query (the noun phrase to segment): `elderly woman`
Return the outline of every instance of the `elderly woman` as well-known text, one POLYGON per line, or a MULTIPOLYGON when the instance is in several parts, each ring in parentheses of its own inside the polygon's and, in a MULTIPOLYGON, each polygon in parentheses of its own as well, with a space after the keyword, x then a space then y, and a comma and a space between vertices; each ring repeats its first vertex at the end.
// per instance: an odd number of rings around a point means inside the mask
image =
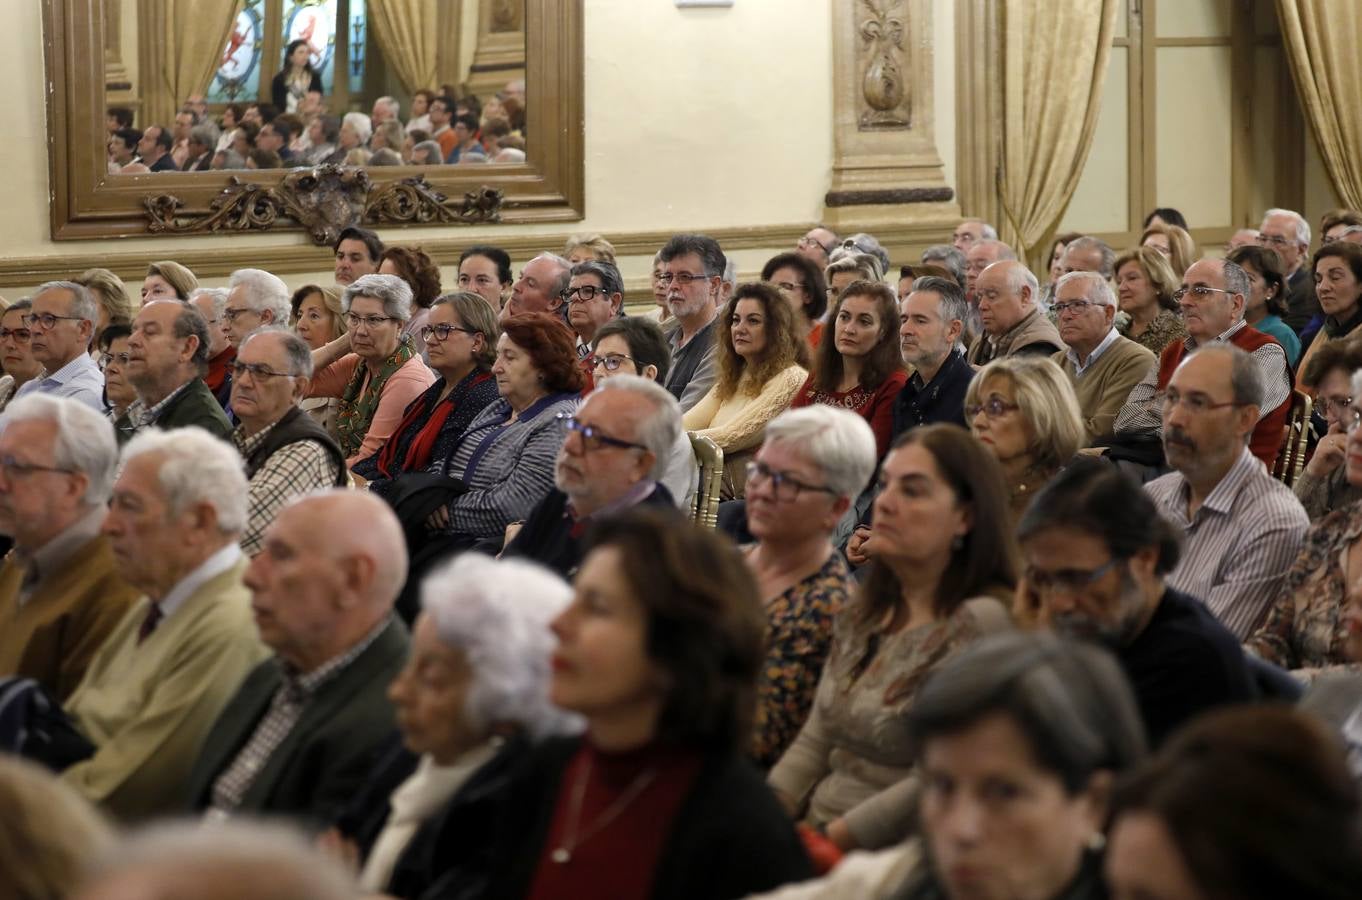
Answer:
POLYGON ((481 898, 590 897, 635 900, 652 897, 738 898, 807 876, 810 867, 792 826, 744 756, 750 736, 754 686, 762 658, 762 624, 755 586, 737 551, 712 531, 697 528, 664 511, 636 510, 599 523, 588 538, 588 553, 576 580, 574 601, 552 626, 558 638, 550 696, 555 705, 585 718, 586 732, 581 739, 549 741, 536 749, 498 805, 503 813, 484 857, 492 863, 481 898))
POLYGON ((1244 315, 1246 323, 1261 332, 1275 338, 1285 351, 1289 365, 1294 371, 1301 354, 1301 343, 1299 337, 1281 318, 1287 313, 1287 300, 1288 290, 1280 256, 1272 248, 1254 245, 1235 248, 1226 255, 1227 259, 1240 265, 1248 276, 1250 283, 1250 294, 1245 300, 1244 315))
POLYGON ((418 355, 410 338, 401 337, 401 327, 411 316, 411 288, 395 275, 372 274, 360 277, 345 289, 341 303, 348 331, 321 349, 312 351, 317 370, 307 396, 340 398, 336 428, 338 440, 350 466, 375 453, 396 430, 408 405, 433 383, 434 376, 418 355))
POLYGON ((102 332, 97 342, 99 365, 105 379, 104 400, 109 420, 117 421, 138 397, 127 375, 131 326, 123 324, 111 325, 102 332))
POLYGON ((589 261, 607 262, 613 266, 617 264, 615 247, 599 233, 572 234, 566 242, 563 253, 564 258, 568 259, 574 266, 589 261))
POLYGON ((1302 368, 1309 367, 1312 356, 1328 343, 1356 337, 1362 334, 1358 329, 1362 322, 1362 246, 1344 241, 1337 241, 1323 246, 1314 253, 1311 264, 1315 285, 1315 293, 1325 317, 1320 336, 1312 341, 1299 362, 1302 368))
POLYGON ((1175 276, 1179 283, 1188 266, 1200 259, 1201 255, 1187 230, 1177 225, 1152 222, 1142 233, 1139 246, 1143 247, 1148 246, 1156 250, 1167 258, 1175 276))
POLYGON ((787 408, 807 376, 807 348, 795 325, 794 312, 776 287, 760 282, 738 285, 719 318, 727 327, 719 330, 717 339, 718 377, 713 387, 682 419, 686 430, 713 440, 726 455, 722 494, 726 500, 742 496, 746 464, 761 441, 766 423, 787 408))
POLYGON ((1173 272, 1166 257, 1151 247, 1141 247, 1119 254, 1114 265, 1117 298, 1120 311, 1129 315, 1129 322, 1123 332, 1124 336, 1142 345, 1158 356, 1169 343, 1187 336, 1178 305, 1171 295, 1179 288, 1180 280, 1173 272))
POLYGON ((880 282, 856 281, 844 289, 833 306, 830 315, 831 328, 824 333, 816 354, 814 370, 791 403, 792 408, 824 403, 857 412, 870 424, 875 434, 878 460, 887 452, 891 438, 894 400, 907 381, 900 348, 898 303, 891 288, 880 282))
POLYGON ((873 432, 856 413, 830 406, 820 405, 784 412, 768 424, 764 443, 749 467, 746 513, 748 529, 757 541, 745 549, 745 558, 755 577, 767 618, 766 659, 759 678, 753 756, 767 768, 779 760, 806 721, 831 640, 833 618, 846 603, 851 587, 849 569, 830 539, 835 527, 872 476, 876 461, 873 432))
POLYGON ((1076 395, 1070 382, 1056 364, 1046 357, 1012 356, 987 364, 971 382, 966 394, 965 417, 973 433, 1001 463, 1008 490, 1008 506, 1014 523, 1019 519, 1034 494, 1086 444, 1086 435, 1076 395))
MULTIPOLYGON (((341 307, 342 287, 324 287, 310 283, 295 291, 291 299, 291 321, 295 331, 313 351, 319 350, 346 333, 345 317, 341 307)), ((339 406, 339 397, 307 397, 298 405, 334 437, 339 406)))
POLYGON ((481 296, 462 291, 437 297, 421 334, 437 377, 433 385, 407 408, 396 431, 378 452, 353 465, 354 474, 369 481, 369 488, 385 496, 390 494, 395 480, 404 474, 422 472, 450 457, 471 423, 498 396, 496 379, 491 375, 499 333, 495 313, 481 296))
POLYGON ((824 326, 822 320, 828 306, 828 293, 823 271, 815 262, 796 252, 789 252, 772 257, 763 267, 761 280, 775 285, 782 290, 796 312, 796 318, 811 347, 816 351, 819 345, 824 326))
POLYGON ((142 305, 156 299, 170 299, 187 300, 192 292, 200 286, 194 273, 184 266, 171 260, 165 260, 151 263, 143 280, 140 293, 140 301, 142 305))
POLYGON ((1319 436, 1313 455, 1291 487, 1312 521, 1320 519, 1332 512, 1362 500, 1362 482, 1356 487, 1350 483, 1345 462, 1354 394, 1352 375, 1362 369, 1362 346, 1353 341, 1329 342, 1312 356, 1309 366, 1302 369, 1298 377, 1299 384, 1313 394, 1317 421, 1322 418, 1326 426, 1324 434, 1319 436))
POLYGON ((25 320, 31 312, 31 300, 24 298, 7 307, 0 316, 0 366, 5 374, 0 379, 0 412, 4 409, 23 385, 39 375, 45 367, 33 357, 30 344, 32 332, 25 320))
POLYGON ((857 595, 835 618, 831 648, 808 721, 768 778, 789 811, 825 833, 839 848, 879 849, 905 839, 912 828, 915 750, 904 716, 922 682, 942 661, 986 632, 1009 627, 1007 606, 1016 583, 1017 565, 1002 474, 996 459, 966 432, 951 424, 916 428, 899 437, 881 467, 870 533, 864 548, 872 563, 857 595))
POLYGON ((463 291, 470 291, 484 297, 498 314, 509 296, 513 281, 510 256, 502 248, 486 245, 475 245, 468 248, 461 254, 458 267, 458 288, 463 291))
POLYGON ((925 683, 907 716, 907 727, 915 740, 917 764, 922 773, 920 837, 890 850, 849 855, 827 878, 763 895, 763 900, 817 900, 852 897, 874 900, 962 900, 966 898, 1031 898, 1035 900, 1099 900, 1106 897, 1100 878, 1108 793, 1113 779, 1139 762, 1145 752, 1145 738, 1131 690, 1118 664, 1104 650, 1039 634, 1010 634, 986 638, 948 662, 925 683))
POLYGON ((369 116, 361 112, 349 112, 343 116, 337 142, 337 149, 329 161, 333 161, 337 157, 349 164, 348 160, 352 152, 363 149, 372 136, 372 124, 369 116))
POLYGON ((360 887, 369 891, 409 897, 433 879, 431 853, 445 829, 456 822, 464 806, 449 803, 470 780, 485 783, 521 759, 532 741, 581 730, 575 718, 554 708, 549 702, 550 660, 556 642, 549 625, 571 602, 572 588, 548 571, 518 560, 499 561, 470 553, 424 579, 422 612, 415 623, 409 662, 388 688, 407 753, 396 755, 373 780, 378 789, 358 798, 339 824, 322 838, 323 845, 344 850, 348 843, 361 866, 360 887), (393 774, 408 770, 415 769, 390 795, 385 792, 393 774))
POLYGON ((130 324, 136 311, 123 281, 110 270, 102 268, 93 268, 87 270, 74 280, 91 291, 99 307, 98 319, 94 330, 91 353, 96 354, 94 347, 104 329, 115 323, 130 324))
MULTIPOLYGON (((380 257, 379 273, 399 276, 404 280, 412 290, 414 310, 411 317, 404 326, 401 333, 402 337, 410 337, 415 341, 420 337, 427 322, 430 308, 441 292, 441 278, 439 268, 428 254, 419 247, 390 246, 385 249, 380 257)), ((422 357, 429 364, 426 350, 422 346, 422 357)))

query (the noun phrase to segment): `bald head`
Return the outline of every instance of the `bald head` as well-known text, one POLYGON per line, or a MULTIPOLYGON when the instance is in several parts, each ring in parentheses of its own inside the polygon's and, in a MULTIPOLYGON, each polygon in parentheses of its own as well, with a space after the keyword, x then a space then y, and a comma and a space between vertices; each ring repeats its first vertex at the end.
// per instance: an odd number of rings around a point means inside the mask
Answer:
POLYGON ((287 527, 302 527, 311 535, 326 535, 326 551, 335 562, 357 558, 369 560, 374 568, 368 599, 380 606, 389 607, 405 580, 407 572, 407 558, 405 540, 401 526, 390 505, 375 495, 366 491, 335 489, 304 496, 286 508, 277 521, 283 522, 287 515, 287 527), (336 523, 345 523, 352 527, 337 528, 336 523))

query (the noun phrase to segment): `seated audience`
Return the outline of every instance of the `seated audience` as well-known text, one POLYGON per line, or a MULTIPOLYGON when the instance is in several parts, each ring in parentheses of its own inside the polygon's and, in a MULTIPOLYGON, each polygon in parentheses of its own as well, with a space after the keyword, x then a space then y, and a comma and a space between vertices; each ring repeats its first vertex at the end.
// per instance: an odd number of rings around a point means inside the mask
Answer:
POLYGON ((852 585, 847 564, 830 539, 834 529, 871 478, 876 462, 873 432, 853 412, 822 405, 784 412, 768 424, 764 443, 749 466, 745 521, 756 541, 745 550, 746 561, 755 576, 767 619, 766 657, 758 683, 755 733, 752 754, 766 768, 778 761, 806 721, 831 640, 833 619, 846 603, 852 585))
POLYGON ((410 337, 420 349, 423 360, 427 362, 425 342, 421 338, 432 304, 441 294, 441 280, 439 268, 431 257, 419 247, 392 246, 385 248, 380 258, 379 273, 399 276, 412 289, 413 312, 400 333, 402 337, 410 337))
POLYGON ((368 152, 364 149, 372 136, 373 128, 369 115, 359 112, 354 111, 343 114, 337 141, 337 155, 341 155, 345 165, 350 165, 349 157, 357 151, 368 152))
POLYGON ((898 305, 890 288, 879 282, 852 282, 837 298, 829 314, 830 327, 816 351, 813 370, 791 403, 792 408, 824 403, 859 413, 871 426, 876 438, 877 460, 886 453, 892 437, 894 403, 907 380, 900 348, 898 305))
POLYGON ((778 255, 769 259, 762 269, 761 280, 773 284, 781 290, 796 312, 797 326, 807 337, 810 346, 816 350, 819 344, 823 329, 822 319, 828 308, 828 292, 822 268, 800 253, 792 252, 778 255))
POLYGON ((1015 611, 1018 617, 1073 639, 1099 642, 1114 653, 1132 686, 1147 733, 1154 745, 1209 708, 1255 700, 1256 691, 1238 640, 1210 614, 1200 600, 1169 587, 1164 581, 1180 560, 1178 532, 1134 481, 1104 461, 1084 460, 1059 475, 1039 493, 1021 520, 1018 536, 1026 565, 1015 611))
POLYGON ((796 330, 793 310, 777 289, 763 281, 739 285, 720 316, 723 327, 717 338, 718 376, 714 387, 684 415, 683 424, 687 431, 713 440, 724 453, 723 497, 742 497, 746 464, 762 441, 765 424, 787 408, 809 373, 802 363, 807 361, 807 347, 796 330))
POLYGON ((562 255, 574 266, 592 260, 606 262, 617 266, 615 247, 599 233, 583 233, 571 235, 566 242, 562 255))
POLYGON ((63 706, 76 728, 92 746, 92 756, 65 769, 62 780, 121 819, 140 819, 181 809, 184 785, 210 726, 248 671, 265 655, 251 622, 250 598, 241 581, 246 563, 236 543, 246 523, 247 486, 238 454, 228 445, 196 427, 139 434, 124 448, 104 528, 121 576, 147 596, 126 614, 94 656, 82 681, 63 706))
POLYGON ((347 333, 314 353, 315 374, 307 396, 340 398, 336 428, 338 439, 348 467, 376 453, 400 426, 405 408, 434 383, 434 375, 421 359, 411 338, 400 336, 402 326, 411 316, 412 289, 401 278, 391 275, 374 274, 361 276, 346 288, 341 300, 347 323, 347 333))
POLYGON ((1359 795, 1338 740, 1321 721, 1284 706, 1259 706, 1218 711, 1184 729, 1154 757, 1118 784, 1111 803, 1115 815, 1105 866, 1106 877, 1115 897, 1262 900, 1309 897, 1313 900, 1352 900, 1362 884, 1362 847, 1358 840, 1359 795))
POLYGON ((1051 356, 1066 349, 1058 332, 1038 305, 1039 286, 1035 277, 1022 263, 1014 260, 1005 260, 989 266, 976 277, 974 294, 982 328, 969 347, 968 360, 974 367, 982 366, 994 360, 1016 355, 1038 355, 1051 356))
POLYGON ((207 371, 204 378, 205 383, 225 410, 228 406, 232 388, 232 364, 236 357, 236 347, 231 343, 226 320, 226 307, 230 292, 227 288, 199 288, 192 292, 188 302, 200 312, 208 326, 209 340, 207 371))
POLYGON ((816 225, 797 241, 795 251, 811 261, 821 269, 828 264, 830 255, 833 250, 840 246, 841 240, 836 233, 821 225, 816 225))
POLYGON ((1329 343, 1358 337, 1362 332, 1357 329, 1362 323, 1362 247, 1345 241, 1338 241, 1321 247, 1314 255, 1310 267, 1313 273, 1315 295, 1324 315, 1321 332, 1301 357, 1301 367, 1308 366, 1313 355, 1329 343))
POLYGON ((1157 356, 1172 342, 1188 337, 1179 306, 1173 297, 1180 283, 1165 257, 1153 248, 1141 247, 1121 253, 1115 260, 1116 286, 1120 311, 1129 315, 1129 323, 1123 332, 1125 336, 1148 349, 1157 356))
POLYGON ((282 326, 287 323, 290 312, 289 292, 284 282, 275 275, 260 269, 241 269, 233 272, 228 281, 228 296, 223 308, 221 325, 230 345, 238 350, 248 334, 263 326, 282 326))
POLYGON ((322 114, 314 118, 308 126, 306 132, 309 148, 302 154, 301 161, 307 165, 318 165, 339 162, 334 158, 338 150, 337 144, 339 139, 340 119, 334 116, 322 114))
POLYGON ((107 171, 111 174, 121 174, 134 172, 129 167, 133 165, 136 159, 137 149, 141 142, 142 132, 132 128, 120 128, 109 135, 107 147, 107 171))
POLYGON ((335 259, 334 273, 337 285, 347 286, 364 275, 377 274, 379 269, 385 247, 378 235, 366 229, 350 226, 341 231, 333 248, 335 259))
POLYGON ((181 170, 188 172, 209 171, 219 134, 215 126, 208 124, 200 124, 192 127, 188 136, 186 158, 181 170))
POLYGON ((593 523, 640 505, 675 507, 675 500, 660 480, 667 460, 667 454, 682 431, 679 407, 674 397, 657 383, 634 375, 608 379, 592 392, 574 413, 563 416, 564 433, 554 468, 554 488, 536 505, 504 552, 508 556, 531 559, 566 577, 574 576, 583 559, 581 537, 593 523))
POLYGON ((893 403, 893 437, 920 425, 949 422, 966 428, 964 412, 965 395, 975 372, 967 361, 960 344, 969 310, 963 290, 951 280, 928 276, 914 281, 912 290, 900 304, 900 350, 903 360, 914 371, 893 403))
POLYGON ((1047 288, 1052 293, 1054 283, 1065 273, 1063 269, 1063 257, 1068 244, 1084 236, 1081 232, 1066 232, 1057 235, 1053 238, 1046 271, 1048 278, 1047 288))
POLYGON ((1258 232, 1258 245, 1275 250, 1281 258, 1283 273, 1287 280, 1287 309, 1286 324, 1301 335, 1303 345, 1309 343, 1309 339, 1319 327, 1315 320, 1323 314, 1320 303, 1315 293, 1315 267, 1310 264, 1309 252, 1311 237, 1309 224, 1298 212, 1275 208, 1266 211, 1258 232))
POLYGON ((140 594, 120 576, 106 537, 101 534, 117 461, 117 447, 110 422, 77 401, 40 394, 18 399, 6 410, 0 444, 0 533, 13 539, 14 548, 0 564, 0 676, 16 675, 35 680, 55 701, 64 702, 84 676, 91 659, 140 594))
POLYGON ((825 268, 824 273, 827 294, 829 301, 834 301, 851 284, 858 281, 879 282, 884 278, 885 272, 876 257, 872 255, 838 248, 832 255, 833 261, 825 268))
POLYGON ((94 298, 98 307, 98 317, 95 326, 92 344, 97 344, 104 329, 113 324, 130 324, 136 312, 136 308, 128 294, 124 282, 110 270, 101 268, 93 268, 87 270, 73 280, 87 288, 94 298))
POLYGON ((140 291, 140 303, 144 305, 154 299, 169 299, 188 300, 192 292, 199 287, 198 279, 190 269, 170 259, 151 263, 143 280, 140 291))
POLYGON ((711 531, 680 523, 674 513, 636 511, 601 522, 593 531, 572 604, 553 623, 557 639, 550 698, 557 707, 584 716, 587 731, 581 739, 553 739, 537 747, 503 795, 484 855, 491 863, 482 897, 512 898, 554 896, 632 898, 659 896, 737 898, 809 875, 809 862, 791 824, 744 756, 750 737, 754 688, 762 658, 762 624, 755 586, 736 551, 711 531))
POLYGON ((658 253, 661 270, 657 280, 665 295, 667 305, 675 324, 668 333, 672 351, 672 367, 663 385, 679 399, 683 413, 687 413, 709 393, 718 377, 718 333, 728 327, 728 322, 719 320, 720 283, 728 261, 717 242, 705 235, 679 234, 670 238, 658 253))
POLYGON ((959 252, 964 253, 981 240, 997 240, 998 235, 995 227, 979 218, 969 218, 961 221, 953 230, 952 245, 959 252))
POLYGON ((1185 230, 1189 228, 1186 218, 1178 209, 1169 207, 1156 207, 1146 215, 1142 227, 1148 228, 1153 224, 1174 225, 1185 230))
POLYGON ((1083 420, 1087 444, 1112 433, 1116 417, 1130 392, 1156 362, 1153 353, 1145 347, 1120 335, 1115 327, 1116 300, 1105 277, 1095 271, 1080 270, 1066 273, 1056 284, 1052 309, 1058 320, 1060 336, 1069 347, 1052 358, 1072 384, 1083 420))
POLYGON ((1115 253, 1103 240, 1090 236, 1082 235, 1067 242, 1060 265, 1061 275, 1076 272, 1088 272, 1098 274, 1105 282, 1110 282, 1115 273, 1114 261, 1115 253))
POLYGON ((12 304, 0 314, 0 368, 5 373, 0 379, 0 411, 5 410, 13 400, 18 390, 31 381, 39 377, 43 371, 43 364, 33 357, 31 346, 32 331, 27 320, 32 308, 31 300, 24 298, 12 304))
POLYGON ((1315 423, 1322 419, 1326 426, 1325 433, 1318 436, 1313 454, 1292 485, 1292 489, 1312 522, 1362 499, 1362 468, 1353 474, 1359 479, 1356 487, 1349 480, 1346 462, 1349 427, 1353 422, 1353 375, 1362 369, 1362 346, 1352 341, 1329 342, 1312 356, 1309 366, 1300 371, 1299 384, 1314 395, 1315 423))
MULTIPOLYGON (((952 246, 943 244, 930 246, 922 253, 920 261, 924 265, 934 265, 946 270, 949 276, 964 290, 966 259, 964 253, 952 246)), ((901 288, 899 300, 906 296, 906 288, 901 288)))
POLYGON ((1139 242, 1139 247, 1150 247, 1166 258, 1176 278, 1181 279, 1189 267, 1202 257, 1189 233, 1183 226, 1154 222, 1145 227, 1139 242))
POLYGON ((1259 232, 1255 229, 1237 229, 1226 243, 1224 249, 1226 254, 1241 246, 1257 245, 1259 238, 1259 232))
POLYGON ((0 808, 6 811, 0 818, 0 868, 7 897, 17 900, 37 900, 72 897, 82 880, 89 858, 103 855, 115 839, 108 823, 85 801, 43 768, 22 759, 0 756, 0 808))
POLYGON ((177 171, 178 167, 171 152, 174 142, 172 131, 163 126, 151 125, 144 129, 137 145, 139 160, 130 166, 124 168, 123 172, 130 173, 177 171))
POLYGON ((496 313, 500 312, 509 295, 514 282, 509 254, 500 248, 486 245, 474 245, 464 250, 460 257, 458 267, 458 290, 471 292, 483 297, 496 313))
POLYGON ((286 503, 297 497, 330 487, 345 487, 348 481, 344 459, 337 443, 297 405, 307 389, 312 370, 311 352, 303 340, 282 326, 266 326, 253 332, 244 342, 234 364, 231 406, 240 423, 231 439, 244 460, 249 486, 248 522, 240 542, 243 552, 252 557, 262 550, 265 531, 286 503))
MULTIPOLYGON (((103 399, 106 409, 105 417, 111 422, 115 422, 123 416, 137 397, 135 389, 127 377, 129 358, 129 342, 132 329, 130 325, 116 325, 105 328, 98 341, 100 356, 98 361, 105 380, 103 399)), ((3 334, 0 330, 0 340, 3 334)))
POLYGON ((1084 445, 1085 433, 1081 411, 1073 387, 1062 371, 1050 359, 1021 357, 996 360, 983 368, 967 389, 964 413, 973 434, 998 460, 1004 473, 1010 515, 1015 525, 1034 496, 1084 445))
POLYGON ((922 680, 951 655, 987 631, 1009 627, 1006 607, 1016 582, 1016 565, 1001 471, 993 457, 969 435, 952 426, 934 424, 902 434, 882 464, 870 538, 864 548, 872 563, 856 597, 834 618, 832 646, 807 721, 768 779, 788 811, 824 832, 840 849, 885 847, 908 837, 918 782, 913 772, 915 754, 904 716, 922 680))
POLYGON ((128 344, 127 378, 137 392, 137 398, 114 424, 120 445, 137 432, 154 426, 163 429, 197 426, 224 440, 229 438, 232 427, 222 408, 200 376, 207 364, 209 345, 208 326, 195 308, 175 300, 156 300, 143 305, 136 318, 128 344))
POLYGON ((1285 279, 1282 271, 1280 257, 1271 249, 1255 245, 1234 249, 1225 257, 1243 268, 1250 281, 1250 293, 1246 300, 1244 315, 1246 323, 1257 330, 1276 339, 1284 348, 1291 371, 1296 371, 1302 348, 1299 336, 1280 318, 1287 313, 1285 279))
POLYGON ((422 166, 443 165, 443 158, 439 144, 433 140, 423 140, 414 144, 410 161, 410 165, 422 166))
POLYGON ((1202 348, 1185 359, 1173 375, 1164 396, 1163 448, 1172 472, 1145 485, 1161 512, 1186 538, 1183 556, 1167 580, 1170 586, 1201 601, 1240 640, 1247 638, 1264 618, 1300 548, 1309 520, 1289 488, 1272 477, 1247 446, 1264 394, 1261 374, 1253 357, 1234 345, 1214 344, 1202 348))
POLYGON ((354 464, 353 473, 369 482, 369 489, 391 497, 402 474, 421 473, 451 457, 472 420, 497 398, 497 383, 490 370, 496 359, 496 347, 499 334, 494 311, 481 296, 461 291, 436 298, 421 335, 437 380, 405 409, 401 422, 378 451, 354 464))
MULTIPOLYGON (((328 287, 309 283, 294 292, 291 299, 291 321, 296 332, 315 352, 346 333, 346 321, 341 305, 342 290, 337 286, 328 287)), ((305 397, 298 406, 334 436, 340 400, 333 397, 305 397)))
POLYGON ((564 292, 569 288, 571 264, 565 259, 545 251, 533 258, 522 270, 519 278, 512 284, 510 294, 499 312, 499 319, 503 324, 511 316, 532 313, 543 313, 560 315, 564 292))
POLYGON ((1322 245, 1330 243, 1341 238, 1343 232, 1346 228, 1354 226, 1362 226, 1362 213, 1352 210, 1341 208, 1335 208, 1326 211, 1321 216, 1319 230, 1322 245))
POLYGON ((407 564, 400 525, 386 503, 363 492, 340 490, 304 496, 285 507, 267 530, 261 551, 246 569, 245 582, 260 639, 275 656, 259 664, 246 678, 207 733, 185 793, 192 808, 206 810, 209 821, 243 815, 285 817, 312 828, 333 820, 368 777, 395 723, 386 695, 388 684, 401 669, 410 649, 407 628, 392 615, 393 602, 405 579, 407 564), (362 527, 336 528, 345 521, 362 527))
MULTIPOLYGON (((563 298, 566 305, 568 323, 576 335, 576 350, 580 359, 585 360, 591 355, 595 335, 602 326, 621 315, 623 307, 623 279, 615 265, 606 261, 588 260, 574 265, 571 270, 569 286, 563 298)), ((591 375, 589 363, 585 363, 587 374, 591 375)))
MULTIPOLYGON (((829 259, 830 263, 836 261, 840 255, 868 255, 876 260, 879 274, 875 280, 882 278, 890 270, 890 261, 888 253, 876 237, 868 233, 861 232, 849 236, 842 240, 840 247, 832 252, 829 259)), ((828 280, 831 288, 831 279, 828 280)))
POLYGON ((984 270, 997 261, 1014 261, 1018 258, 1011 247, 1001 241, 993 240, 980 240, 970 247, 966 254, 966 270, 965 289, 970 315, 963 340, 967 348, 975 338, 983 333, 982 323, 979 314, 976 284, 979 276, 984 270))
POLYGON ((43 366, 42 372, 27 381, 14 392, 17 399, 39 393, 74 399, 97 411, 102 411, 103 378, 95 361, 88 355, 99 310, 89 289, 74 282, 49 282, 40 286, 32 296, 31 307, 24 316, 24 324, 30 333, 29 350, 34 360, 43 366))

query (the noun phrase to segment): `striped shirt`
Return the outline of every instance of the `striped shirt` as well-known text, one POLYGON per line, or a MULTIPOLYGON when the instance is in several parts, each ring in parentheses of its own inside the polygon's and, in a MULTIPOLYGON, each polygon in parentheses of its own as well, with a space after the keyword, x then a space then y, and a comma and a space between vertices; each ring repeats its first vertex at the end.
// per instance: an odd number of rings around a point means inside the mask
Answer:
POLYGON ((1234 464, 1205 499, 1193 517, 1187 517, 1190 487, 1181 472, 1170 473, 1144 485, 1163 516, 1185 534, 1181 559, 1166 581, 1169 586, 1203 601, 1220 622, 1243 642, 1263 619, 1297 555, 1309 525, 1308 517, 1291 490, 1270 476, 1263 464, 1245 446, 1234 464))

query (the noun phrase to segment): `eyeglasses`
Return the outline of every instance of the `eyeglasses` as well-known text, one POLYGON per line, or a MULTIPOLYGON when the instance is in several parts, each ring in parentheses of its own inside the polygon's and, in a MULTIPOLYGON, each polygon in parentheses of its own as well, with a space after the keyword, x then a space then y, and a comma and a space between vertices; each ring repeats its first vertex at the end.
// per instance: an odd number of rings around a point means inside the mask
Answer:
POLYGON ((565 301, 571 303, 578 299, 583 302, 591 302, 598 296, 607 296, 607 292, 602 288, 591 285, 584 285, 567 289, 561 292, 559 296, 565 301))
POLYGON ((705 274, 695 274, 684 272, 677 273, 664 273, 658 276, 658 283, 665 286, 669 286, 674 282, 683 287, 688 286, 697 281, 705 281, 718 276, 705 274))
POLYGON ((1202 414, 1217 409, 1243 405, 1234 401, 1224 402, 1215 402, 1205 395, 1197 393, 1182 395, 1174 389, 1169 388, 1165 393, 1163 400, 1163 408, 1165 413, 1170 412, 1179 405, 1183 405, 1191 412, 1195 414, 1202 414))
POLYGON ((250 314, 260 316, 261 312, 250 309, 224 309, 222 316, 229 322, 235 322, 237 318, 243 315, 250 314))
POLYGON ((40 324, 44 330, 51 330, 59 320, 80 321, 85 321, 83 317, 71 316, 61 316, 48 313, 42 313, 40 314, 31 314, 23 317, 23 322, 31 327, 40 324))
POLYGON ((582 423, 576 416, 566 413, 559 413, 554 417, 566 427, 568 431, 578 434, 582 441, 583 447, 589 452, 594 452, 606 446, 622 449, 631 449, 648 450, 645 446, 606 435, 593 425, 582 423))
POLYGON ((67 474, 73 474, 75 470, 68 468, 50 466, 21 462, 11 455, 2 455, 0 459, 0 472, 3 472, 6 479, 12 479, 16 477, 26 477, 37 472, 51 472, 67 474))
POLYGON ((1340 421, 1346 421, 1349 410, 1355 399, 1351 397, 1341 398, 1332 398, 1320 396, 1317 401, 1321 411, 1326 413, 1332 411, 1340 421))
POLYGON ((1057 316, 1061 316, 1068 312, 1081 313, 1090 307, 1099 305, 1087 300, 1072 301, 1056 303, 1052 305, 1051 309, 1057 316))
POLYGON ((428 325, 421 328, 420 333, 425 342, 431 342, 432 338, 441 343, 447 341, 452 333, 458 332, 468 334, 476 333, 476 330, 447 324, 439 324, 432 326, 428 325))
POLYGON ((1085 590, 1112 570, 1124 558, 1116 557, 1096 569, 1087 570, 1079 569, 1063 569, 1052 572, 1048 572, 1029 567, 1023 573, 1029 587, 1038 594, 1058 591, 1067 594, 1074 594, 1085 590))
POLYGON ((237 361, 230 366, 235 378, 239 379, 248 372, 253 379, 280 377, 294 377, 289 373, 277 372, 261 364, 249 363, 244 363, 237 361))
POLYGON ((769 481, 776 500, 783 502, 791 502, 798 498, 800 490, 826 493, 834 497, 839 496, 837 492, 825 485, 814 485, 803 481, 786 472, 776 470, 761 461, 751 461, 746 464, 746 476, 749 487, 759 487, 769 481))
POLYGON ((636 363, 633 358, 623 354, 593 355, 588 358, 591 367, 593 371, 599 367, 604 367, 607 372, 616 372, 625 362, 636 363))
POLYGON ((782 282, 775 282, 777 287, 787 292, 794 293, 796 292, 807 293, 808 289, 807 285, 802 283, 782 282))
MULTIPOLYGON (((112 354, 105 352, 99 357, 98 364, 101 371, 106 369, 116 362, 120 369, 128 364, 130 359, 130 354, 126 352, 112 354)), ((0 336, 3 336, 3 332, 0 332, 0 336)))
POLYGON ((375 329, 390 321, 393 321, 393 317, 381 316, 364 316, 348 313, 346 317, 347 324, 350 329, 354 329, 358 328, 362 325, 369 329, 375 329))
POLYGON ((1279 235, 1269 235, 1260 233, 1255 240, 1261 245, 1271 245, 1277 247, 1285 247, 1295 242, 1279 235))
POLYGON ((31 330, 26 328, 12 329, 0 328, 0 339, 7 339, 12 338, 17 341, 22 342, 26 342, 31 338, 32 334, 31 330))
POLYGON ((1205 285, 1194 285, 1182 287, 1172 293, 1172 299, 1176 302, 1180 302, 1190 293, 1197 302, 1201 301, 1209 298, 1211 294, 1215 293, 1226 294, 1233 294, 1234 292, 1222 289, 1218 289, 1205 285))
POLYGON ((998 397, 991 397, 985 403, 967 405, 964 411, 967 419, 974 419, 981 411, 991 420, 996 420, 1008 413, 1020 409, 1017 404, 1009 403, 998 397))
POLYGON ((825 253, 830 253, 833 247, 825 245, 810 237, 805 236, 798 239, 797 246, 803 248, 807 248, 817 246, 825 253))

